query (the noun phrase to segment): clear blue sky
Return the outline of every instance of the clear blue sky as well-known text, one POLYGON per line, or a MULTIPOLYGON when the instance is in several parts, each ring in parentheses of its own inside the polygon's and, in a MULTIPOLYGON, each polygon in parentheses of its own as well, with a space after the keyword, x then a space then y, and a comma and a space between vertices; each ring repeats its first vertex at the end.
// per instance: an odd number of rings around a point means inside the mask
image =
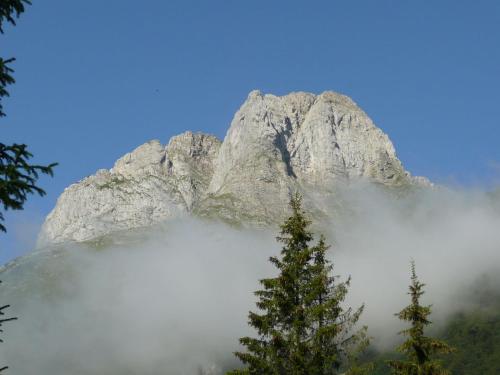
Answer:
POLYGON ((279 95, 298 90, 318 92, 334 90, 351 96, 391 138, 405 167, 414 174, 427 176, 434 180, 470 185, 490 185, 497 182, 500 155, 500 0, 457 1, 351 0, 347 1, 237 0, 192 1, 188 0, 127 0, 47 1, 33 0, 33 4, 21 18, 17 27, 6 27, 6 34, 0 37, 0 56, 15 56, 16 83, 4 105, 8 117, 1 120, 1 141, 27 143, 40 163, 58 161, 55 178, 41 180, 48 196, 29 200, 24 212, 6 215, 9 234, 0 234, 0 262, 27 251, 32 245, 39 225, 65 187, 101 168, 110 168, 116 159, 145 141, 155 138, 165 142, 173 135, 188 130, 208 132, 223 137, 234 113, 252 88, 279 95))

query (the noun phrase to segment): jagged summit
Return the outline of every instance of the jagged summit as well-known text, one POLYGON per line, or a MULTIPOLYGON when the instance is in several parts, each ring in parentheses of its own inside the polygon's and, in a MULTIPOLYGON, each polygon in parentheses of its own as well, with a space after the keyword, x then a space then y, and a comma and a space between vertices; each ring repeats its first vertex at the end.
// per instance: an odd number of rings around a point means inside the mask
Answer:
POLYGON ((152 225, 160 221, 185 214, 191 210, 195 202, 199 201, 207 188, 213 172, 213 161, 220 147, 220 142, 215 136, 189 132, 171 138, 167 146, 161 145, 159 141, 155 140, 146 143, 120 158, 110 170, 99 170, 96 174, 66 188, 58 199, 56 206, 47 217, 39 237, 39 245, 56 242, 73 241, 86 241, 116 231, 152 225))
POLYGON ((189 132, 173 137, 165 147, 158 141, 151 141, 120 158, 111 170, 102 170, 67 188, 59 198, 55 208, 47 217, 40 235, 40 244, 69 241, 86 241, 120 230, 149 226, 161 221, 190 213, 196 215, 246 223, 267 223, 279 221, 285 212, 290 193, 294 191, 330 193, 338 182, 362 177, 388 186, 423 183, 405 171, 397 157, 391 141, 349 97, 329 91, 318 95, 301 92, 292 93, 281 97, 256 91, 251 92, 235 116, 223 142, 210 135, 189 132))

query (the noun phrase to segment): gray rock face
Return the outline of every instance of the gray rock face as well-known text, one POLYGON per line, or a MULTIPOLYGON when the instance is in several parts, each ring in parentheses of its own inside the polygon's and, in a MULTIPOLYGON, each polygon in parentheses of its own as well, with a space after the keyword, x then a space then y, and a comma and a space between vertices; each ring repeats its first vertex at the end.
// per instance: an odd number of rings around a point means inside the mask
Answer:
POLYGON ((213 162, 221 142, 212 136, 187 132, 171 139, 166 148, 154 139, 119 159, 111 170, 99 170, 96 174, 68 187, 59 198, 53 211, 47 216, 39 237, 39 245, 69 241, 84 241, 93 239, 115 231, 152 225, 163 220, 185 214, 192 208, 193 202, 198 201, 207 188, 213 171, 213 162))
MULTIPOLYGON (((391 141, 349 97, 332 92, 326 92, 318 96, 307 93, 294 93, 281 97, 253 91, 235 116, 222 144, 213 136, 188 132, 172 138, 166 148, 157 141, 148 142, 118 160, 111 170, 101 170, 66 189, 47 218, 40 234, 40 243, 89 240, 115 231, 146 226, 187 213, 245 223, 267 223, 279 221, 285 213, 290 194, 299 190, 308 198, 308 192, 331 194, 337 182, 360 178, 364 178, 389 186, 412 184, 426 185, 428 180, 412 177, 405 171, 397 157, 391 141)), ((309 205, 315 206, 311 199, 309 205)))
POLYGON ((266 95, 254 90, 236 114, 222 145, 215 163, 215 171, 210 185, 208 198, 201 204, 200 213, 217 212, 229 219, 260 222, 264 218, 281 218, 292 191, 299 190, 331 190, 336 181, 357 178, 366 177, 386 185, 396 185, 410 182, 409 174, 405 172, 389 139, 349 97, 331 92, 326 92, 317 96, 306 93, 294 93, 281 97, 266 95), (227 210, 229 206, 237 209, 227 210))

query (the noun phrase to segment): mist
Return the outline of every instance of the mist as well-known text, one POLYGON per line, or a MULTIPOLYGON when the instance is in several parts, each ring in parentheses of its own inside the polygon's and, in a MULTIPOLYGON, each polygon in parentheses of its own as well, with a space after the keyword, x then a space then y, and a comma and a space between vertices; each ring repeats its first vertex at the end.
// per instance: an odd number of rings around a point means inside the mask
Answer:
MULTIPOLYGON (((247 325, 248 310, 255 310, 253 291, 259 288, 258 280, 277 274, 267 259, 280 252, 280 244, 274 241, 279 229, 239 229, 224 224, 187 218, 162 224, 156 228, 136 233, 116 234, 103 246, 65 245, 40 251, 13 263, 2 272, 2 302, 13 304, 9 312, 20 319, 6 326, 0 360, 18 374, 177 374, 218 373, 238 365, 232 354, 238 348, 238 337, 255 334, 247 325)), ((500 207, 490 195, 480 191, 439 188, 396 194, 361 182, 340 190, 336 196, 343 203, 321 202, 335 219, 320 228, 331 245, 329 255, 340 278, 353 277, 346 305, 355 307, 366 304, 360 324, 368 325, 373 345, 382 350, 392 347, 398 340, 397 332, 402 326, 393 315, 408 304, 409 262, 415 259, 418 277, 427 284, 423 302, 433 305, 432 319, 439 328, 452 313, 477 307, 477 301, 470 298, 472 288, 487 277, 491 288, 500 290, 498 275, 500 260, 500 207)))

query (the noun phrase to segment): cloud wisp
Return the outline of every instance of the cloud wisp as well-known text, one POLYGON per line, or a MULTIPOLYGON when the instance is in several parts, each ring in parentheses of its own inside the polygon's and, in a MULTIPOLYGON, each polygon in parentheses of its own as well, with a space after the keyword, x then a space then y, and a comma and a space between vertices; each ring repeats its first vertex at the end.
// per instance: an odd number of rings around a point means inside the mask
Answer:
MULTIPOLYGON (((65 245, 61 248, 34 254, 3 271, 5 301, 13 305, 11 312, 21 319, 7 328, 1 359, 19 374, 166 374, 216 373, 236 363, 231 353, 238 348, 238 338, 254 332, 247 327, 247 313, 254 305, 253 291, 259 288, 258 280, 276 274, 267 257, 279 253, 280 245, 274 240, 277 230, 238 229, 219 223, 211 223, 193 219, 183 219, 125 239, 115 238, 113 244, 97 249, 79 245, 65 245)), ((333 223, 323 229, 331 246, 330 255, 335 264, 335 273, 342 277, 353 276, 347 303, 354 306, 366 303, 362 324, 367 324, 375 345, 385 348, 394 344, 399 325, 393 314, 408 303, 409 261, 415 259, 418 274, 427 285, 424 302, 434 304, 433 317, 439 325, 452 312, 470 307, 471 303, 464 298, 466 290, 484 274, 494 274, 500 259, 500 212, 491 197, 483 193, 440 189, 410 193, 397 196, 368 185, 351 185, 339 194, 348 209, 332 213, 333 223)), ((493 287, 500 286, 493 278, 493 287)))

